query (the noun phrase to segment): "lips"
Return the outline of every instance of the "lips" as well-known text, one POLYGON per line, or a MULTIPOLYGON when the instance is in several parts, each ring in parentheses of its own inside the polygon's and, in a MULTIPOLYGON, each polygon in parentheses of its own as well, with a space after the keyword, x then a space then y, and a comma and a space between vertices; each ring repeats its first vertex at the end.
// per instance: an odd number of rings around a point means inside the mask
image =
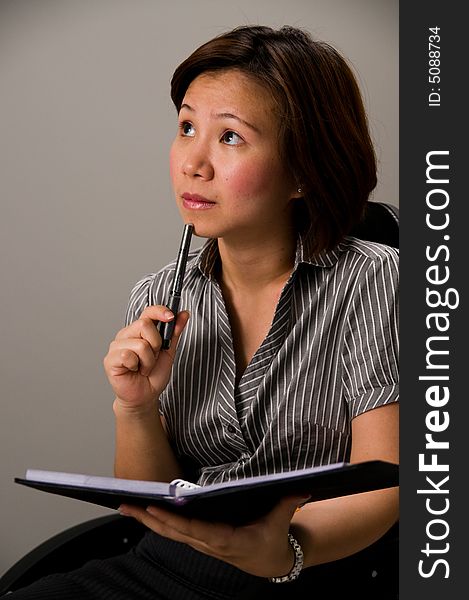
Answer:
POLYGON ((188 209, 197 210, 209 209, 213 207, 216 203, 200 195, 196 194, 191 194, 186 192, 182 194, 183 202, 183 206, 188 209))

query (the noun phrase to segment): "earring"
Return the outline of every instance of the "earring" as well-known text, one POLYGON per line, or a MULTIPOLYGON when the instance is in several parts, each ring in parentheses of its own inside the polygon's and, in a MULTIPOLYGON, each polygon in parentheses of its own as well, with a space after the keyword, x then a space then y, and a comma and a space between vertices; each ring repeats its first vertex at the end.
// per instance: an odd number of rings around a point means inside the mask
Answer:
POLYGON ((302 193, 302 191, 303 191, 301 187, 298 187, 297 190, 298 193, 302 193))

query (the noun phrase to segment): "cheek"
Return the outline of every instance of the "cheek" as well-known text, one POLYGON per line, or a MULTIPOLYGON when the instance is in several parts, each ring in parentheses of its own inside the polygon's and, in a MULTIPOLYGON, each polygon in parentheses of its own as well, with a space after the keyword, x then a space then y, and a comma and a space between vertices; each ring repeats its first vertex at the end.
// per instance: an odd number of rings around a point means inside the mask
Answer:
POLYGON ((268 192, 274 177, 273 166, 258 163, 254 161, 247 161, 242 167, 238 167, 225 171, 225 182, 228 184, 233 195, 240 199, 247 198, 268 192))

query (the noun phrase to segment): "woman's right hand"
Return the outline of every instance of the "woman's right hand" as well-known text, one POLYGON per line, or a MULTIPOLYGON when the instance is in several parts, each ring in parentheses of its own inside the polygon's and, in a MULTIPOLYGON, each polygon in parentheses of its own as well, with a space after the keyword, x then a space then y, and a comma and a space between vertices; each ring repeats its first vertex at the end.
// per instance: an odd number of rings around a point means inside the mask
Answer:
POLYGON ((177 315, 171 346, 168 350, 161 350, 162 339, 154 321, 171 321, 174 316, 165 306, 148 306, 142 313, 140 318, 118 332, 103 362, 106 374, 122 409, 133 411, 147 410, 152 408, 169 381, 172 366, 179 338, 189 318, 189 313, 185 311, 181 312, 177 315))

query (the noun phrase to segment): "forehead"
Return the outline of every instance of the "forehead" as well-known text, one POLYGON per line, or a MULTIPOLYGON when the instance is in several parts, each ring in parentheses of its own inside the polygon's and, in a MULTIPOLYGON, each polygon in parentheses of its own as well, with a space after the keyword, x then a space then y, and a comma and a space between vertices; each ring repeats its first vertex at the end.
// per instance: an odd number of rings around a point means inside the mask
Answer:
POLYGON ((196 110, 201 109, 209 109, 215 112, 230 112, 245 117, 249 115, 258 119, 268 114, 271 116, 274 110, 274 103, 270 91, 252 76, 236 69, 230 69, 217 72, 206 72, 193 79, 187 90, 183 102, 188 104, 196 110))

